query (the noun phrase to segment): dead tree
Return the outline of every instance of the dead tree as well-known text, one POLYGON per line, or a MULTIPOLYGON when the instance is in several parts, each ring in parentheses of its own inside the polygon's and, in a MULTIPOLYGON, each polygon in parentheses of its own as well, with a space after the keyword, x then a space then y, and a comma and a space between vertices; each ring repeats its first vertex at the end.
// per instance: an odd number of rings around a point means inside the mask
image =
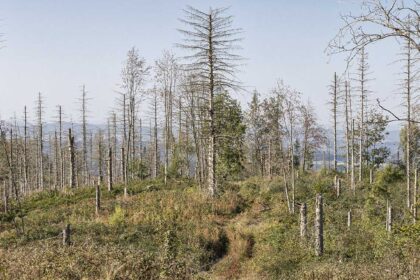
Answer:
POLYGON ((367 77, 369 66, 367 62, 367 54, 363 48, 360 53, 360 61, 359 61, 357 77, 356 79, 359 84, 360 98, 360 112, 359 119, 360 117, 359 132, 359 182, 363 181, 362 180, 363 174, 363 158, 365 151, 365 143, 366 139, 365 124, 367 111, 368 94, 369 92, 367 88, 367 81, 368 81, 367 77))
POLYGON ((63 130, 62 121, 63 115, 62 108, 59 104, 58 109, 58 122, 59 130, 58 147, 60 155, 59 154, 60 166, 60 171, 61 169, 60 176, 60 185, 63 190, 65 183, 65 178, 66 176, 65 171, 64 154, 62 140, 63 142, 63 136, 62 138, 63 130))
POLYGON ((413 192, 413 208, 412 212, 413 216, 413 223, 416 223, 417 219, 417 201, 418 183, 418 168, 416 168, 414 172, 413 192))
POLYGON ((157 121, 157 93, 155 88, 153 106, 154 118, 153 137, 153 160, 152 173, 152 177, 155 178, 158 176, 159 164, 158 138, 157 121))
MULTIPOLYGON (((121 73, 122 82, 121 86, 124 93, 124 102, 128 104, 123 104, 124 110, 123 112, 124 116, 124 123, 127 119, 128 129, 127 142, 124 142, 126 151, 126 155, 127 165, 135 159, 136 153, 136 123, 139 103, 141 95, 144 91, 143 87, 150 70, 150 67, 147 66, 144 58, 140 57, 137 49, 134 47, 127 52, 127 59, 121 73), (127 108, 127 115, 125 111, 127 108)), ((129 178, 131 178, 133 174, 129 174, 129 178)))
POLYGON ((392 209, 391 205, 387 205, 387 213, 386 226, 386 230, 389 232, 393 231, 392 230, 392 209))
POLYGON ((345 115, 346 130, 345 134, 346 142, 346 166, 347 180, 350 172, 350 165, 351 155, 350 146, 351 138, 350 134, 351 124, 350 122, 352 118, 351 117, 352 114, 351 109, 351 103, 350 86, 348 82, 349 81, 345 81, 345 85, 344 94, 345 99, 344 103, 345 115))
POLYGON ((38 171, 37 169, 38 179, 38 186, 40 189, 44 189, 44 167, 43 150, 44 152, 43 146, 44 148, 43 141, 43 112, 42 97, 41 93, 38 93, 37 105, 36 109, 37 117, 37 140, 38 146, 37 153, 38 171))
POLYGON ((165 155, 164 164, 164 179, 166 185, 168 173, 168 169, 170 157, 173 151, 173 135, 172 131, 173 115, 173 110, 174 98, 175 92, 179 69, 175 56, 170 52, 164 51, 162 59, 156 61, 155 66, 156 72, 156 76, 159 86, 159 90, 163 98, 164 112, 165 117, 164 128, 164 150, 165 148, 164 157, 165 155))
POLYGON ((59 154, 58 139, 57 132, 55 129, 54 134, 54 172, 54 188, 57 189, 59 184, 60 173, 59 160, 59 154))
POLYGON ((98 152, 97 150, 98 156, 98 167, 99 183, 102 184, 103 180, 103 137, 101 129, 98 133, 98 152))
POLYGON ((95 211, 97 216, 98 216, 101 208, 101 201, 100 184, 100 180, 98 177, 98 181, 95 188, 95 193, 96 195, 95 199, 96 211, 95 211))
POLYGON ((413 93, 415 93, 415 87, 413 90, 413 84, 415 80, 416 76, 413 72, 414 63, 415 59, 413 58, 412 49, 412 43, 410 40, 406 40, 405 53, 404 52, 405 59, 404 84, 404 89, 406 112, 407 123, 406 124, 406 190, 407 188, 406 200, 408 209, 410 209, 412 201, 411 192, 411 175, 412 155, 411 151, 412 141, 412 116, 411 118, 413 93))
POLYGON ((65 246, 69 246, 71 243, 71 228, 70 224, 67 224, 65 228, 64 228, 62 232, 63 240, 63 245, 65 246))
POLYGON ((70 168, 70 186, 71 188, 75 188, 77 183, 76 184, 77 179, 76 174, 76 167, 75 154, 74 139, 74 135, 73 137, 71 128, 69 128, 68 133, 69 150, 70 168))
POLYGON ((314 225, 315 233, 315 255, 318 256, 322 256, 324 248, 323 231, 323 201, 322 196, 321 194, 317 194, 316 199, 315 220, 315 227, 314 225))
POLYGON ((348 230, 350 230, 352 222, 352 213, 351 209, 350 209, 347 214, 347 226, 348 230))
POLYGON ((122 178, 123 182, 126 186, 127 182, 127 176, 126 167, 126 163, 125 148, 123 147, 121 147, 121 162, 122 178))
POLYGON ((8 197, 8 190, 7 186, 6 181, 3 181, 3 190, 2 195, 3 201, 4 213, 8 213, 9 204, 8 201, 9 200, 8 197))
POLYGON ((208 189, 210 196, 214 196, 217 190, 216 185, 216 138, 215 117, 214 96, 219 87, 226 88, 237 88, 238 84, 235 80, 234 72, 240 59, 238 55, 232 53, 236 43, 240 40, 237 35, 240 30, 232 27, 232 17, 224 15, 227 9, 214 9, 210 8, 207 12, 188 6, 185 10, 185 18, 180 21, 190 28, 180 31, 185 37, 184 43, 179 45, 180 47, 191 51, 190 62, 187 66, 198 74, 202 81, 205 88, 207 103, 206 109, 207 113, 208 129, 207 137, 208 147, 207 173, 208 189))
POLYGON ((355 193, 355 159, 354 134, 354 126, 355 122, 353 118, 352 120, 351 137, 351 189, 353 193, 353 196, 355 193))
POLYGON ((337 124, 338 94, 338 80, 337 75, 338 74, 334 73, 333 83, 331 87, 331 95, 332 99, 331 103, 332 107, 331 106, 331 111, 333 115, 333 133, 334 131, 333 140, 333 161, 334 171, 337 171, 337 124))
POLYGON ((299 117, 300 103, 300 92, 292 89, 281 81, 279 81, 275 90, 276 94, 281 101, 281 105, 280 105, 284 112, 281 117, 283 118, 283 124, 288 140, 288 153, 289 155, 288 160, 290 168, 291 196, 291 209, 293 214, 295 211, 295 159, 294 161, 295 154, 295 150, 294 146, 295 142, 295 131, 299 117))
POLYGON ((27 108, 28 107, 24 106, 24 128, 23 151, 24 179, 24 190, 25 192, 28 190, 29 174, 28 145, 28 134, 27 115, 27 108))
POLYGON ((341 191, 341 180, 339 177, 336 182, 336 197, 339 198, 341 191))
POLYGON ((87 100, 85 86, 84 84, 82 87, 82 96, 80 100, 81 104, 81 114, 82 136, 82 159, 83 173, 82 171, 83 182, 86 186, 88 183, 88 177, 89 172, 88 163, 88 158, 87 127, 87 100))
POLYGON ((307 207, 306 203, 302 203, 300 207, 300 235, 303 240, 306 240, 307 238, 307 207))
POLYGON ((420 19, 419 12, 419 1, 412 1, 394 0, 390 1, 378 0, 368 0, 363 2, 360 15, 349 14, 342 16, 343 24, 336 35, 330 42, 326 51, 330 55, 341 53, 348 53, 347 61, 349 62, 357 56, 367 46, 375 44, 380 41, 394 38, 404 40, 410 41, 414 49, 420 52, 419 29, 419 23, 420 19))
POLYGON ((108 191, 112 191, 113 185, 113 174, 112 159, 113 161, 112 154, 112 149, 113 148, 109 147, 108 152, 108 161, 107 159, 108 165, 108 191))

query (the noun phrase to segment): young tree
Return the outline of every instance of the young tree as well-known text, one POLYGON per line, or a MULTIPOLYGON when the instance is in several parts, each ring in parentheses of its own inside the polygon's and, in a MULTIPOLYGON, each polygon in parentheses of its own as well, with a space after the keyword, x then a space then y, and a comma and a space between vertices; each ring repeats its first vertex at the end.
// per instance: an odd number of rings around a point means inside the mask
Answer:
POLYGON ((178 79, 179 73, 179 66, 174 55, 168 51, 164 51, 162 58, 156 61, 155 65, 156 79, 158 83, 158 89, 163 99, 164 111, 165 118, 164 129, 164 154, 165 158, 164 165, 164 170, 165 182, 167 181, 169 161, 170 161, 170 155, 173 151, 174 142, 172 128, 173 130, 173 111, 174 97, 176 93, 176 87, 178 79))
POLYGON ((185 14, 184 19, 180 20, 190 29, 184 29, 178 30, 185 36, 184 43, 178 45, 181 47, 193 53, 186 58, 190 61, 186 66, 191 71, 195 72, 204 83, 207 100, 208 142, 208 162, 207 160, 208 172, 207 177, 209 194, 213 197, 216 193, 216 138, 215 115, 214 101, 215 93, 223 88, 237 88, 238 84, 235 77, 235 70, 240 57, 232 52, 236 43, 240 40, 237 36, 240 30, 232 27, 232 16, 225 15, 227 9, 223 8, 215 9, 210 8, 207 12, 199 10, 189 6, 184 10, 185 14))
POLYGON ((302 162, 301 167, 303 172, 308 168, 312 168, 312 163, 316 150, 320 148, 323 143, 325 143, 325 138, 323 129, 318 125, 316 116, 313 107, 309 101, 307 103, 301 106, 301 118, 303 134, 302 137, 302 162))
POLYGON ((300 98, 301 93, 291 88, 281 81, 277 83, 277 87, 275 91, 279 98, 281 102, 280 104, 282 113, 283 122, 283 126, 288 139, 289 151, 289 164, 291 172, 290 173, 290 180, 292 189, 291 202, 292 207, 291 209, 294 214, 295 202, 295 145, 294 145, 296 136, 295 134, 296 130, 297 122, 299 118, 300 98))
POLYGON ((128 51, 126 61, 121 74, 122 80, 121 86, 123 91, 123 111, 124 133, 124 137, 127 137, 127 141, 124 143, 126 151, 125 154, 126 165, 129 161, 132 163, 136 156, 136 123, 139 103, 142 95, 144 92, 144 86, 151 67, 146 66, 146 60, 140 56, 137 49, 134 47, 128 51), (128 135, 127 133, 125 125, 126 119, 128 126, 128 135))
POLYGON ((227 92, 224 92, 215 96, 215 110, 216 108, 215 120, 217 143, 217 171, 216 169, 218 177, 225 180, 228 179, 237 178, 243 170, 243 156, 244 152, 243 147, 245 132, 245 128, 244 119, 241 108, 238 102, 230 97, 227 92))

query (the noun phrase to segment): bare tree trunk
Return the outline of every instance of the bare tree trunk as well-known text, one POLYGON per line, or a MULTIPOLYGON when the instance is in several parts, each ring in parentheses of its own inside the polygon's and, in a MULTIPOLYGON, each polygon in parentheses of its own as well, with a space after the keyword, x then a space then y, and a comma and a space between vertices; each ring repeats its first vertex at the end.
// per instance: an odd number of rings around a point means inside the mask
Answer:
POLYGON ((213 23, 212 14, 209 14, 208 39, 209 48, 208 53, 209 77, 209 109, 208 113, 209 117, 209 126, 210 132, 208 141, 208 190, 211 197, 215 196, 217 190, 216 187, 216 153, 215 149, 216 145, 216 140, 214 118, 214 90, 215 86, 214 73, 214 60, 213 53, 214 49, 213 42, 213 23))
POLYGON ((407 114, 406 141, 406 173, 407 195, 407 206, 409 210, 411 206, 411 172, 410 168, 411 162, 411 78, 412 80, 411 73, 411 44, 408 39, 407 52, 407 64, 406 75, 407 73, 406 84, 407 88, 406 89, 407 114))
POLYGON ((347 214, 347 228, 349 229, 351 228, 352 218, 352 213, 351 209, 350 209, 347 214))
POLYGON ((7 181, 3 181, 3 191, 2 196, 3 194, 3 199, 4 213, 6 213, 7 215, 9 206, 8 199, 9 201, 8 196, 8 188, 6 182, 7 181))
POLYGON ((64 159, 64 155, 62 141, 62 135, 63 131, 62 122, 62 107, 60 106, 58 106, 58 111, 59 131, 59 141, 60 161, 60 167, 61 171, 60 176, 60 184, 62 189, 64 188, 65 182, 65 176, 64 159))
POLYGON ((127 178, 126 165, 125 148, 123 147, 121 147, 121 165, 122 175, 122 179, 124 184, 127 184, 127 178))
POLYGON ((413 223, 416 223, 417 219, 417 200, 418 182, 418 169, 416 168, 414 172, 414 176, 413 193, 413 223))
POLYGON ((338 89, 338 85, 337 76, 335 72, 334 74, 333 94, 333 112, 334 132, 334 140, 333 155, 334 161, 333 165, 334 167, 334 171, 337 171, 337 101, 338 89))
POLYGON ((316 199, 316 208, 315 215, 316 213, 315 220, 315 255, 318 256, 322 256, 323 254, 324 247, 323 232, 323 201, 322 196, 321 194, 317 194, 316 199))
POLYGON ((391 205, 388 205, 387 208, 387 217, 386 230, 389 232, 393 231, 392 230, 392 209, 391 205))
POLYGON ((353 196, 355 193, 355 160, 354 141, 354 119, 352 119, 352 123, 351 138, 351 189, 353 193, 353 196))
POLYGON ((286 178, 286 172, 283 167, 283 178, 285 194, 286 198, 286 202, 288 207, 289 213, 293 213, 291 208, 289 195, 288 190, 288 186, 286 178))
POLYGON ((153 131, 154 135, 153 149, 154 147, 153 158, 153 175, 152 173, 153 178, 156 178, 158 174, 159 165, 159 161, 158 156, 159 156, 158 151, 158 140, 157 121, 157 94, 155 91, 154 102, 154 127, 153 131))
POLYGON ((43 131, 42 114, 43 110, 41 93, 38 94, 37 111, 37 115, 38 135, 38 153, 39 159, 38 157, 39 167, 38 173, 39 179, 39 187, 44 190, 44 170, 43 149, 43 131))
MULTIPOLYGON (((126 118, 127 120, 126 105, 126 96, 124 93, 123 98, 123 115, 122 119, 123 125, 123 131, 122 148, 125 149, 121 151, 127 152, 128 151, 127 147, 130 145, 127 142, 127 123, 126 118)), ((127 157, 126 153, 122 153, 122 167, 124 167, 124 169, 122 169, 122 173, 123 181, 126 182, 127 178, 127 171, 126 167, 127 163, 127 157)))
POLYGON ((363 158, 365 135, 365 115, 366 107, 365 109, 366 97, 366 70, 367 70, 366 55, 364 47, 361 52, 361 59, 359 68, 360 76, 360 91, 361 89, 360 95, 361 99, 360 106, 360 120, 359 143, 359 182, 363 181, 362 180, 363 172, 363 158))
POLYGON ((302 203, 300 209, 300 235, 303 240, 306 240, 307 238, 307 207, 306 203, 302 203))
POLYGON ((98 178, 98 183, 97 183, 95 188, 96 192, 96 200, 95 198, 96 211, 95 211, 97 216, 99 216, 100 211, 101 207, 101 201, 100 184, 100 178, 98 178))
POLYGON ((108 156, 108 190, 109 192, 112 191, 113 185, 113 176, 112 159, 113 161, 112 154, 112 149, 113 148, 109 147, 108 156))
POLYGON ((121 180, 121 178, 119 179, 117 179, 118 174, 117 155, 117 120, 116 113, 114 112, 112 112, 112 140, 113 158, 113 173, 116 178, 115 180, 121 180))
POLYGON ((82 162, 83 170, 82 174, 83 180, 83 184, 86 185, 88 184, 88 171, 89 173, 87 155, 88 151, 87 146, 87 102, 85 87, 85 85, 84 84, 82 87, 82 96, 81 100, 82 106, 81 110, 82 116, 82 162))
POLYGON ((140 160, 140 164, 141 170, 142 170, 140 175, 140 179, 143 179, 143 156, 144 158, 143 151, 143 146, 142 139, 143 135, 142 126, 142 121, 140 117, 139 122, 139 150, 140 150, 139 154, 140 160))
POLYGON ((71 188, 75 188, 76 186, 76 179, 77 181, 76 174, 76 168, 75 155, 74 140, 74 136, 72 136, 72 133, 71 128, 69 128, 68 133, 69 148, 70 164, 70 186, 71 188))
POLYGON ((272 178, 272 142, 270 138, 268 141, 268 174, 270 181, 272 178))
POLYGON ((103 167, 102 146, 102 133, 103 132, 99 131, 98 136, 98 167, 99 183, 102 184, 103 180, 103 171, 102 167, 103 167))
POLYGON ((27 108, 28 107, 24 106, 24 145, 23 150, 24 156, 23 154, 24 168, 24 190, 27 191, 28 187, 29 179, 28 181, 29 174, 28 167, 28 144, 27 146, 28 139, 28 135, 27 116, 27 108))
POLYGON ((341 190, 341 179, 339 178, 337 179, 336 188, 336 194, 337 198, 339 198, 341 190))
POLYGON ((71 229, 70 224, 67 224, 65 228, 64 228, 62 233, 63 237, 63 245, 65 246, 69 246, 71 243, 71 229))
POLYGON ((349 81, 345 81, 345 112, 346 132, 346 167, 347 179, 350 172, 350 107, 349 109, 350 103, 350 90, 348 82, 349 81))
POLYGON ((60 171, 59 162, 58 142, 57 131, 55 131, 54 134, 54 163, 55 169, 54 167, 55 172, 54 179, 54 188, 57 190, 59 183, 59 175, 60 171))
POLYGON ((294 154, 293 135, 293 125, 291 120, 290 125, 291 125, 290 132, 290 150, 291 168, 291 181, 292 193, 292 197, 291 206, 292 214, 295 213, 295 175, 294 158, 294 154))

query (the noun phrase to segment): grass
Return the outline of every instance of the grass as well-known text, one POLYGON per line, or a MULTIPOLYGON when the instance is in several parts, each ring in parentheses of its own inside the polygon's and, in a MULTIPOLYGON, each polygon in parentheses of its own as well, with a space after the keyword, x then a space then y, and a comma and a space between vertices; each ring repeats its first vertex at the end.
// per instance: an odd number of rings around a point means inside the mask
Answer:
POLYGON ((389 235, 385 230, 385 196, 376 187, 365 182, 359 185, 356 196, 352 195, 344 178, 342 195, 337 199, 331 186, 334 175, 325 171, 320 174, 308 174, 300 177, 296 186, 296 202, 306 201, 308 206, 308 232, 313 233, 314 197, 319 190, 323 192, 325 204, 325 254, 320 258, 314 256, 312 233, 306 242, 299 237, 298 213, 289 215, 281 179, 250 178, 244 181, 225 184, 220 195, 212 200, 206 197, 192 181, 171 181, 165 186, 160 180, 136 182, 129 186, 129 197, 124 199, 122 186, 117 186, 111 193, 102 188, 102 208, 98 217, 95 213, 95 194, 93 188, 88 187, 65 192, 40 192, 24 200, 22 205, 24 216, 25 234, 17 234, 14 223, 4 214, 0 215, 0 279, 396 279, 420 279, 420 224, 412 225, 410 215, 404 208, 404 183, 401 178, 387 182, 392 204, 395 210, 394 231, 389 235), (62 246, 61 231, 69 222, 72 228, 72 245, 62 246), (347 211, 352 208, 353 222, 351 229, 346 229, 347 211))

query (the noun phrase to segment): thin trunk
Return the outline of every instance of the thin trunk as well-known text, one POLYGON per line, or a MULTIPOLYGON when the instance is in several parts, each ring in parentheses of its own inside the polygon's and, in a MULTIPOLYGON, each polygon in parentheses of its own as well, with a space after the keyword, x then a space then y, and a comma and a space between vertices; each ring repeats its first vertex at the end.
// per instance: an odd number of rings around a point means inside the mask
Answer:
POLYGON ((348 175, 350 172, 350 124, 349 107, 350 91, 348 82, 346 80, 345 85, 345 112, 346 132, 346 168, 347 178, 348 180, 348 175))
POLYGON ((323 231, 323 201, 322 196, 321 194, 317 194, 316 199, 315 220, 315 252, 316 256, 322 256, 324 248, 323 231))
POLYGON ((334 145, 333 149, 334 165, 334 171, 337 171, 337 104, 338 86, 337 77, 336 73, 334 73, 334 77, 333 96, 333 111, 334 131, 334 145))
POLYGON ((409 210, 411 206, 411 172, 410 168, 411 162, 411 44, 408 39, 407 52, 407 73, 406 71, 407 76, 406 80, 407 86, 406 91, 407 113, 406 144, 406 176, 407 198, 407 206, 409 210))
POLYGON ((112 191, 113 187, 113 168, 112 163, 113 159, 112 154, 112 149, 113 148, 109 147, 108 154, 108 190, 109 192, 112 191))
POLYGON ((96 193, 96 197, 95 201, 96 207, 96 211, 95 211, 97 216, 99 216, 100 211, 101 207, 101 201, 100 184, 100 180, 98 177, 98 182, 95 187, 96 193))
POLYGON ((74 140, 74 136, 72 136, 72 133, 71 128, 69 128, 68 133, 69 148, 70 166, 70 186, 71 188, 75 188, 77 183, 76 182, 77 178, 76 177, 76 168, 75 155, 74 140))
POLYGON ((351 189, 353 193, 354 195, 355 193, 355 163, 354 138, 354 119, 352 119, 351 139, 351 189))
POLYGON ((300 209, 300 237, 304 240, 308 239, 307 238, 307 207, 306 203, 302 203, 300 209))
POLYGON ((350 231, 352 220, 352 213, 350 209, 347 214, 347 227, 350 231))
POLYGON ((29 179, 28 180, 29 175, 28 164, 28 135, 27 116, 27 108, 25 105, 24 110, 24 145, 23 150, 24 156, 23 154, 24 168, 24 189, 25 191, 28 189, 28 185, 29 179))

